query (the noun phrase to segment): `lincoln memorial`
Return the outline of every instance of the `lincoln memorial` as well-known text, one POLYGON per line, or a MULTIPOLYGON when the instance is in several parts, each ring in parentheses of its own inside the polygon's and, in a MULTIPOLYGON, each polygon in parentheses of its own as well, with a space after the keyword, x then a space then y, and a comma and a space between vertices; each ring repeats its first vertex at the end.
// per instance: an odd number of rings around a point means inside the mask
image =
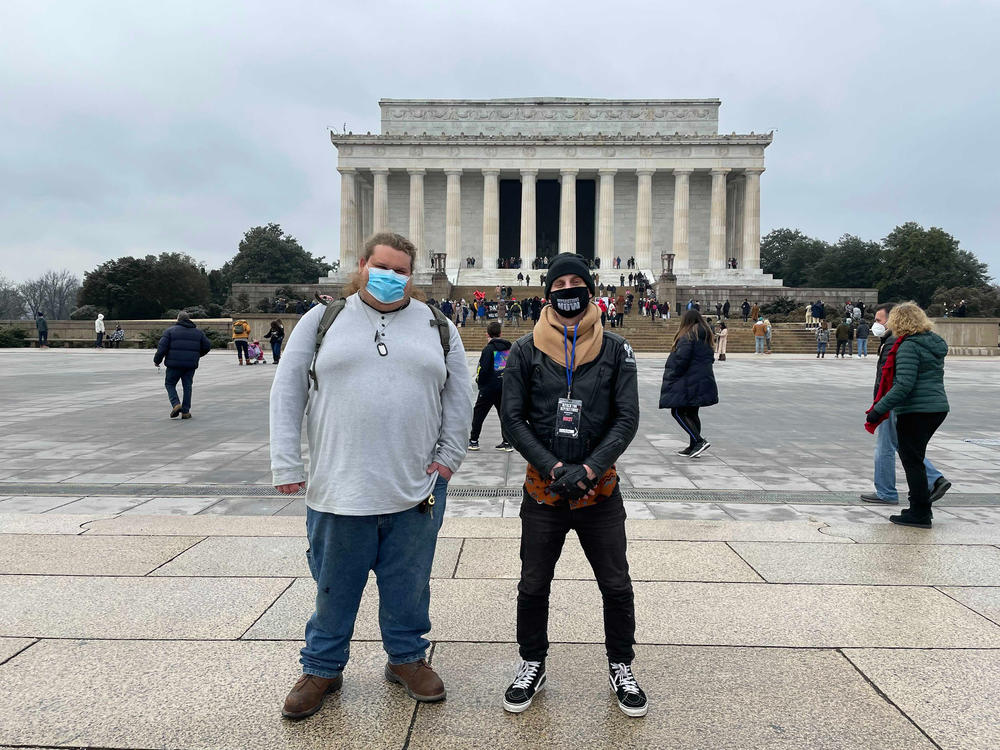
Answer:
POLYGON ((672 253, 679 284, 770 286, 781 284, 760 272, 760 186, 770 134, 718 134, 719 100, 629 100, 528 98, 487 100, 381 100, 381 134, 331 133, 341 177, 340 241, 342 270, 354 268, 364 238, 379 229, 405 233, 420 249, 419 269, 430 269, 431 253, 445 253, 448 277, 472 277, 467 258, 475 259, 475 270, 496 273, 499 259, 531 269, 533 259, 571 250, 598 260, 602 269, 610 269, 615 258, 634 258, 636 268, 654 276, 660 274, 665 254, 672 253))

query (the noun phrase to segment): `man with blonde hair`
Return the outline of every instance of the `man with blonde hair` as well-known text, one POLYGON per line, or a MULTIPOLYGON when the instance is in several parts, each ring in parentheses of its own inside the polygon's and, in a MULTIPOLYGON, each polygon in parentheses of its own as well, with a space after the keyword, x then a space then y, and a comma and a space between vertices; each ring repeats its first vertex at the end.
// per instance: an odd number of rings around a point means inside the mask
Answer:
POLYGON ((276 372, 270 398, 271 458, 274 486, 287 495, 306 489, 308 562, 317 587, 314 612, 307 623, 301 657, 303 672, 284 702, 283 717, 302 719, 320 710, 326 695, 341 689, 360 600, 372 570, 379 589, 379 623, 387 661, 384 678, 403 685, 410 697, 425 703, 445 699, 445 684, 426 661, 430 593, 429 579, 438 533, 445 510, 447 484, 465 456, 472 408, 470 377, 462 341, 453 323, 414 297, 412 274, 417 250, 404 236, 380 232, 367 241, 346 300, 318 306, 304 315, 293 330, 276 372), (307 473, 301 450, 302 419, 306 420, 310 465, 307 473))

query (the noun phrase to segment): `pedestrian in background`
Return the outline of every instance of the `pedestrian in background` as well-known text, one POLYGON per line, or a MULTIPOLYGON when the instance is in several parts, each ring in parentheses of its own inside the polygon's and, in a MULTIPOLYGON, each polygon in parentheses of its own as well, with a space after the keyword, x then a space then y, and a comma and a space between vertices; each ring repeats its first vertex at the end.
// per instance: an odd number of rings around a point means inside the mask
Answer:
POLYGON ((723 321, 719 321, 719 331, 716 342, 716 352, 718 356, 718 361, 722 362, 726 360, 726 351, 728 336, 728 331, 727 324, 723 321))
POLYGON ((711 446, 702 436, 699 408, 719 403, 718 391, 712 368, 714 357, 714 338, 710 327, 698 311, 692 309, 685 312, 681 319, 679 330, 675 336, 670 354, 665 364, 658 408, 667 408, 687 435, 690 444, 685 448, 677 451, 678 455, 694 458, 700 455, 711 446))
POLYGON ((816 329, 817 353, 817 358, 825 358, 825 355, 830 337, 830 333, 827 321, 822 320, 819 327, 816 329))
POLYGON ((244 365, 244 359, 249 365, 249 340, 251 329, 249 323, 244 319, 241 318, 234 321, 232 325, 232 337, 237 353, 239 365, 244 365))
POLYGON ((943 381, 944 361, 948 351, 948 344, 933 331, 933 324, 916 302, 907 302, 894 306, 888 316, 887 327, 896 337, 883 368, 875 401, 867 413, 866 428, 871 433, 895 410, 899 456, 908 480, 909 508, 889 519, 892 523, 930 529, 933 517, 925 463, 926 445, 948 415, 949 407, 943 381))
POLYGON ((857 346, 857 354, 858 358, 867 357, 868 351, 868 338, 870 334, 870 327, 867 320, 861 319, 858 323, 856 330, 857 346))
POLYGON ((96 335, 95 348, 99 349, 103 349, 103 340, 105 332, 104 314, 99 313, 95 322, 95 333, 96 335))
MULTIPOLYGON (((898 449, 898 439, 895 411, 890 411, 888 417, 878 425, 875 431, 874 464, 874 482, 875 492, 860 495, 860 499, 865 502, 894 505, 899 502, 896 484, 896 457, 898 449)), ((895 333, 887 328, 889 314, 895 305, 891 302, 877 306, 874 314, 875 322, 872 327, 872 333, 880 339, 873 397, 877 398, 883 367, 896 340, 895 333)), ((925 457, 923 462, 926 472, 930 502, 933 503, 942 498, 952 485, 930 461, 925 457)))
POLYGON ((158 368, 162 361, 166 366, 165 386, 171 405, 170 418, 176 418, 179 414, 183 420, 190 419, 193 388, 193 378, 201 358, 210 351, 211 345, 205 334, 192 322, 189 313, 182 311, 178 313, 176 324, 165 330, 159 342, 153 361, 158 368), (179 380, 183 385, 183 402, 178 396, 176 388, 179 380))
POLYGON ((765 336, 766 350, 767 355, 772 353, 772 325, 769 318, 764 318, 764 323, 766 327, 765 336))
POLYGON ((755 338, 755 354, 765 354, 765 347, 767 327, 762 318, 758 317, 756 321, 752 327, 752 331, 755 338))
MULTIPOLYGON (((467 450, 476 451, 480 450, 479 439, 484 421, 491 408, 495 408, 499 418, 502 393, 502 376, 507 364, 511 342, 501 337, 502 328, 500 322, 492 321, 487 325, 486 332, 489 341, 482 350, 477 368, 475 381, 478 389, 478 395, 473 409, 471 430, 467 450)), ((506 452, 513 452, 513 446, 501 435, 501 442, 494 448, 506 452)))
POLYGON ((281 319, 276 319, 271 322, 269 330, 265 337, 270 343, 272 354, 272 364, 278 364, 280 359, 282 342, 285 336, 284 328, 281 319))
POLYGON ((43 312, 39 311, 36 320, 36 329, 38 337, 38 344, 39 348, 48 348, 47 342, 48 338, 48 325, 43 312))
POLYGON ((843 319, 838 325, 836 329, 836 357, 843 358, 847 348, 848 338, 850 330, 850 319, 843 319))

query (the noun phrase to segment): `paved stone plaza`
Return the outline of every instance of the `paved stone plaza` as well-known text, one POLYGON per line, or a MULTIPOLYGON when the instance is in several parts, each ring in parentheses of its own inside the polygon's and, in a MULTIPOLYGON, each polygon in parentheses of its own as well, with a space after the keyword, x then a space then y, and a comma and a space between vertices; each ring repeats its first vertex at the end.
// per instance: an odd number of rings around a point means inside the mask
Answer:
POLYGON ((693 462, 673 455, 683 442, 669 415, 655 408, 663 357, 640 358, 641 425, 637 438, 619 464, 630 517, 630 558, 637 602, 637 673, 652 702, 645 720, 621 716, 607 690, 599 593, 577 543, 568 543, 553 586, 549 685, 527 714, 507 716, 499 701, 517 660, 514 630, 519 524, 516 517, 523 460, 491 449, 500 437, 495 415, 488 418, 480 453, 471 454, 452 484, 432 579, 433 662, 450 688, 446 703, 420 707, 383 679, 374 585, 363 602, 344 688, 317 716, 294 725, 279 719, 280 703, 298 673, 297 652, 314 590, 306 564, 302 500, 276 496, 269 486, 266 403, 273 367, 238 368, 230 354, 210 353, 196 376, 193 421, 169 420, 162 380, 143 351, 0 351, 0 736, 0 747, 199 748, 469 748, 482 747, 805 748, 994 748, 1000 745, 1000 445, 1000 362, 949 357, 946 376, 953 413, 932 442, 929 455, 954 483, 929 532, 888 525, 886 508, 861 505, 856 494, 870 489, 872 439, 861 427, 871 394, 874 360, 816 360, 810 357, 737 355, 716 368, 723 404, 703 411, 711 451, 693 462))

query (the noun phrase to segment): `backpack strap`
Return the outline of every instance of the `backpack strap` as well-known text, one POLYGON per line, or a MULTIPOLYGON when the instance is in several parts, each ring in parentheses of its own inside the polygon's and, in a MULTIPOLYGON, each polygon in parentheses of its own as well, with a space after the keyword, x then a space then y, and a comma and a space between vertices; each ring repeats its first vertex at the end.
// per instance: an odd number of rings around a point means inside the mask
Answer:
POLYGON ((322 302, 327 305, 317 329, 315 340, 314 356, 309 371, 310 387, 315 388, 318 392, 318 380, 316 372, 316 362, 321 345, 326 334, 339 314, 342 312, 346 305, 346 298, 340 298, 331 302, 322 302))
POLYGON ((429 305, 433 315, 433 319, 428 323, 432 327, 437 327, 441 344, 446 362, 450 351, 450 332, 448 327, 449 321, 448 317, 441 311, 436 306, 429 305))

